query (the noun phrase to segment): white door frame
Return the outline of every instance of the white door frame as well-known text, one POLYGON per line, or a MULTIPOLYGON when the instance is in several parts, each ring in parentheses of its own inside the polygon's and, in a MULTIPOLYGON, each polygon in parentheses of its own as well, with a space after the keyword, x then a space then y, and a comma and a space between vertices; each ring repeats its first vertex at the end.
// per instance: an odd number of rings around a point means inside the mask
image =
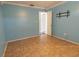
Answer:
POLYGON ((52 35, 52 11, 48 11, 47 14, 47 33, 48 35, 52 35))
POLYGON ((47 12, 39 12, 39 34, 45 33, 46 35, 47 33, 47 12), (45 17, 45 18, 44 19, 44 17, 45 17))

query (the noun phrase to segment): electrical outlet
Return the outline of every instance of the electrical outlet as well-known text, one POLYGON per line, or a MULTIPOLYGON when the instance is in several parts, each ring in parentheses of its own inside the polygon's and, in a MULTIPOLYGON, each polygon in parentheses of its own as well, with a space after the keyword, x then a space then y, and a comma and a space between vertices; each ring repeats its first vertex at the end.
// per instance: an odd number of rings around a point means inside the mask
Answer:
POLYGON ((68 37, 69 33, 65 32, 66 33, 63 33, 64 38, 68 39, 68 37))
POLYGON ((66 34, 68 33, 64 33, 64 36, 68 35, 66 34))

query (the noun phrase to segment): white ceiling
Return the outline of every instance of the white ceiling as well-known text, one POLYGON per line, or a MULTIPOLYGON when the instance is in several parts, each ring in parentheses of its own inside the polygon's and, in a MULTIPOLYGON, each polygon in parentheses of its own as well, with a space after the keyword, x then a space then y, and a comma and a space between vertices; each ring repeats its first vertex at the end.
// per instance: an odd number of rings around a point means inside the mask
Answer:
POLYGON ((28 5, 32 4, 35 6, 31 6, 34 7, 45 8, 46 9, 50 8, 58 4, 64 2, 62 1, 7 1, 10 3, 14 3, 23 5, 30 6, 28 5))

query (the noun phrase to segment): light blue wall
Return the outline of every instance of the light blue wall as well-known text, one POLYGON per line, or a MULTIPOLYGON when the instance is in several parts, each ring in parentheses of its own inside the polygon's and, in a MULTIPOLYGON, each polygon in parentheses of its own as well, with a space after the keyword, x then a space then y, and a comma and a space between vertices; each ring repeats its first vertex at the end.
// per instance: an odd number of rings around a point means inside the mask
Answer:
POLYGON ((3 13, 5 26, 6 40, 8 41, 17 39, 31 36, 39 34, 39 12, 40 10, 39 9, 24 7, 17 6, 6 4, 4 5, 3 6, 3 13), (22 12, 23 15, 21 15, 22 12))
POLYGON ((4 30, 3 27, 4 29, 3 24, 3 20, 2 13, 2 9, 0 5, 0 56, 4 56, 3 55, 5 44, 5 39, 4 30))
POLYGON ((3 54, 5 46, 5 42, 17 39, 31 36, 39 34, 39 11, 43 11, 42 10, 33 8, 30 8, 26 7, 28 8, 25 7, 15 6, 7 4, 5 4, 1 6, 0 9, 0 56, 3 56, 3 54))
POLYGON ((69 40, 74 41, 79 43, 79 2, 78 1, 76 2, 67 2, 54 8, 50 9, 51 10, 53 11, 53 17, 52 15, 53 19, 51 20, 53 20, 52 27, 52 34, 57 36, 62 37, 69 40), (70 15, 67 19, 67 17, 62 17, 60 18, 56 17, 56 15, 57 13, 66 11, 69 10, 70 11, 70 15), (66 37, 65 35, 64 37, 64 33, 67 33, 66 37))

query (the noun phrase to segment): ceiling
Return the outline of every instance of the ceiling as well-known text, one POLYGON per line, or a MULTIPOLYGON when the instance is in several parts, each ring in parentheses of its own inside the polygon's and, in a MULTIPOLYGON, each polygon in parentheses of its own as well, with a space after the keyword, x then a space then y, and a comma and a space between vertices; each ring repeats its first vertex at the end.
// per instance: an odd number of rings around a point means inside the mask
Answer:
POLYGON ((43 8, 47 9, 52 7, 64 1, 7 1, 10 3, 14 3, 24 5, 26 6, 35 5, 30 7, 36 7, 43 8))

